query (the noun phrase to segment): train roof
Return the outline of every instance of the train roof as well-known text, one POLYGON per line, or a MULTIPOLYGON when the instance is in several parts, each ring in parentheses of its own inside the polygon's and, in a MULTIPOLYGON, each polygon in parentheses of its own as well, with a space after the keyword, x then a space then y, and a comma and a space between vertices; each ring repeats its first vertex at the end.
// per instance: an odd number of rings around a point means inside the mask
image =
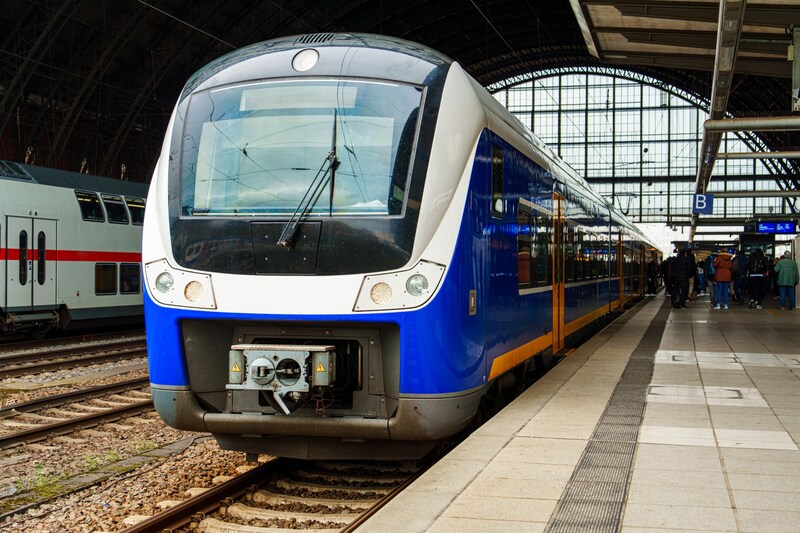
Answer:
POLYGON ((18 181, 65 188, 92 191, 111 194, 140 197, 144 198, 147 194, 148 185, 143 183, 126 181, 50 168, 0 160, 0 180, 18 181))

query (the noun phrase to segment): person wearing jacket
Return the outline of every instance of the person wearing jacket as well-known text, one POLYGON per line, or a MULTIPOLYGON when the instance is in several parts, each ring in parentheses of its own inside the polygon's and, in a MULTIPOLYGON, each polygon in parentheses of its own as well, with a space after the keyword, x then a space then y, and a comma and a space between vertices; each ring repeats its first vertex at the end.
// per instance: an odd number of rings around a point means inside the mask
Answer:
POLYGON ((800 279, 796 262, 792 259, 790 251, 785 251, 783 256, 774 267, 774 271, 777 276, 777 283, 779 288, 780 300, 780 309, 785 309, 792 310, 795 306, 795 287, 800 279))
POLYGON ((713 253, 703 261, 704 266, 706 281, 708 289, 710 300, 712 306, 717 306, 718 303, 716 289, 715 273, 713 263, 717 257, 717 253, 713 253))
POLYGON ((749 307, 755 307, 758 309, 762 309, 762 300, 764 296, 766 271, 767 267, 766 259, 762 250, 759 248, 752 252, 747 261, 748 285, 748 290, 750 297, 749 307))
POLYGON ((736 251, 736 253, 732 260, 733 264, 732 273, 734 279, 733 283, 734 293, 734 299, 737 303, 742 304, 744 299, 746 286, 745 282, 746 266, 746 259, 742 250, 740 249, 736 251))
POLYGON ((713 262, 713 266, 715 270, 715 277, 717 298, 717 302, 713 309, 720 309, 721 307, 728 310, 729 293, 729 289, 732 278, 732 265, 731 256, 727 251, 719 250, 716 258, 713 262))
POLYGON ((672 303, 674 308, 687 308, 686 301, 688 295, 689 283, 689 276, 694 274, 691 271, 689 259, 685 250, 680 250, 677 256, 673 259, 671 267, 672 291, 672 303))

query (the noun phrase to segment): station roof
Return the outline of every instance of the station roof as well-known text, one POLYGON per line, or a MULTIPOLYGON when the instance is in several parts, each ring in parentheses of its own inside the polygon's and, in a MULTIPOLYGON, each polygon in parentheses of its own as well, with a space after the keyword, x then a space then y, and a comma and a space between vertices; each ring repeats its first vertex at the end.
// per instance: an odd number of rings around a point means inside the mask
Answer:
MULTIPOLYGON (((123 162, 134 179, 147 180, 160 151, 164 129, 179 92, 190 75, 214 58, 244 45, 281 36, 327 32, 365 32, 395 36, 425 44, 452 57, 485 86, 541 69, 590 65, 619 66, 646 74, 706 99, 710 98, 718 1, 620 0, 437 0, 407 0, 399 3, 380 0, 345 0, 334 2, 311 0, 229 0, 222 2, 127 0, 117 2, 21 0, 0 2, 0 22, 6 30, 0 38, 0 159, 21 160, 27 145, 35 149, 38 164, 77 169, 83 156, 89 159, 92 173, 114 176, 123 162)), ((786 59, 790 26, 800 21, 800 7, 793 0, 750 0, 728 110, 736 116, 787 115, 790 107, 791 62, 786 59)), ((773 151, 797 147, 797 133, 773 132, 762 136, 773 151)))

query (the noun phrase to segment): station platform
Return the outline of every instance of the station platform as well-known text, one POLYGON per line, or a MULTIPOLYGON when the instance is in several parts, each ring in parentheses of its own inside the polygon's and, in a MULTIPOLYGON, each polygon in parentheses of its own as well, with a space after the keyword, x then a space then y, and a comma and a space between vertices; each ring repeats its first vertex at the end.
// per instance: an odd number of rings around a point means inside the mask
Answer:
POLYGON ((688 309, 673 309, 663 294, 645 299, 565 358, 552 370, 358 529, 365 532, 403 532, 616 531, 639 532, 670 531, 800 531, 800 310, 780 311, 771 299, 762 310, 734 304, 727 310, 711 310, 708 299, 691 302, 688 309))

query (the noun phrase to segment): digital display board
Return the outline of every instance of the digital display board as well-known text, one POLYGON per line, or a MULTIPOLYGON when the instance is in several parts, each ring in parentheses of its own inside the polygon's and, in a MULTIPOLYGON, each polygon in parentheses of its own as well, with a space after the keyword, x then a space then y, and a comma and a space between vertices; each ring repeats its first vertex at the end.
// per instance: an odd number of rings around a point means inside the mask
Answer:
POLYGON ((792 234, 796 233, 796 223, 792 221, 776 221, 774 222, 758 222, 756 228, 757 233, 772 234, 792 234))

